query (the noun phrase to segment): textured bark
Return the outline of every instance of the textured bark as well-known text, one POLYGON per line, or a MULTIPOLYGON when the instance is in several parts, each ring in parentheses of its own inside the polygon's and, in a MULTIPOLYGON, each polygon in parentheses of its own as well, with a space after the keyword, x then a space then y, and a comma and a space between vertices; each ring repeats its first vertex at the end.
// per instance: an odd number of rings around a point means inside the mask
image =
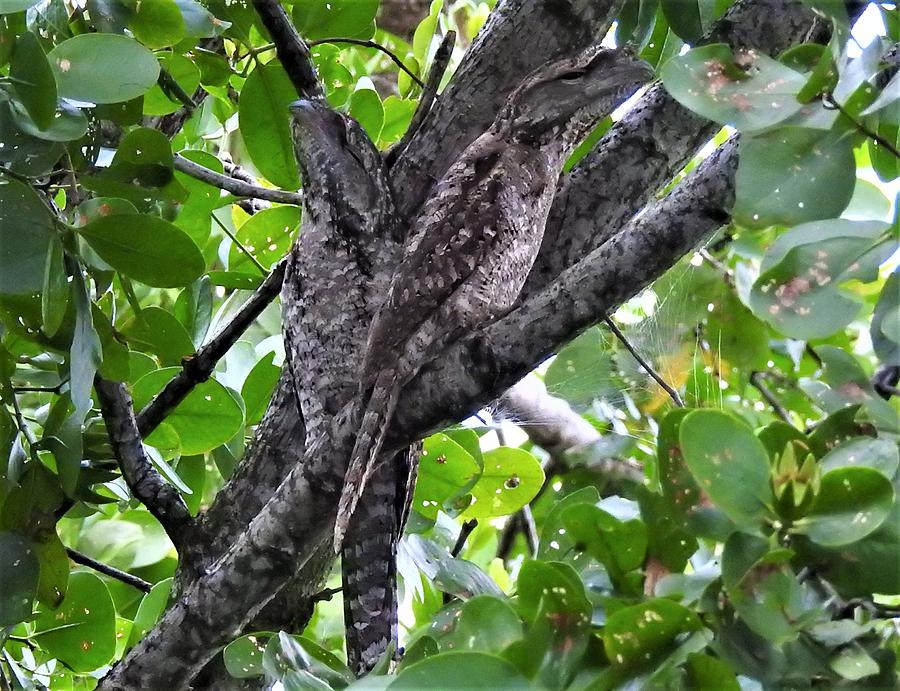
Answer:
POLYGON ((457 70, 454 77, 395 164, 392 179, 399 209, 404 216, 412 216, 427 196, 430 189, 469 144, 489 126, 506 97, 527 74, 556 57, 582 48, 601 39, 607 32, 623 0, 500 0, 457 70))

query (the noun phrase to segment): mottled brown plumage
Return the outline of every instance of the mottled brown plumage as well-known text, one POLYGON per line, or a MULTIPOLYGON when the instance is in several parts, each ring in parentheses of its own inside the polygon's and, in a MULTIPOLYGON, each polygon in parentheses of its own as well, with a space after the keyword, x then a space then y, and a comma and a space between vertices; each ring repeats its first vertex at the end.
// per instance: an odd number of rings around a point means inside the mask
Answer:
POLYGON ((652 75, 647 65, 626 54, 592 47, 576 55, 553 62, 533 73, 512 93, 491 127, 468 147, 440 181, 413 225, 414 235, 369 333, 360 386, 365 408, 345 482, 335 530, 335 546, 339 546, 360 495, 372 471, 401 388, 448 345, 472 329, 507 312, 514 303, 539 248, 546 219, 562 166, 574 148, 592 128, 652 75))

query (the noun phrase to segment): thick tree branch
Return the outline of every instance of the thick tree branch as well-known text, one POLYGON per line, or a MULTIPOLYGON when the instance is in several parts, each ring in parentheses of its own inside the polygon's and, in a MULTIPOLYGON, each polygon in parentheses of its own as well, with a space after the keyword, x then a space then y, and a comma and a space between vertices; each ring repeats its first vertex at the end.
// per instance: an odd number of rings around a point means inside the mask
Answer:
POLYGON ((314 66, 308 46, 299 35, 286 11, 279 0, 253 0, 253 5, 275 46, 278 58, 295 88, 300 98, 324 98, 324 94, 314 66))
POLYGON ((95 380, 95 387, 113 452, 119 464, 124 479, 132 493, 160 523, 175 546, 180 552, 185 534, 192 523, 190 512, 177 490, 166 482, 151 464, 144 449, 135 419, 131 397, 123 383, 109 381, 97 376, 95 380))
MULTIPOLYGON (((567 272, 555 284, 482 333, 450 348, 447 357, 418 376, 403 395, 389 443, 392 451, 403 447, 443 420, 460 418, 495 397, 563 342, 602 317, 653 280, 728 219, 736 162, 735 141, 729 142, 694 171, 678 188, 610 241, 567 272)), ((224 556, 189 585, 156 626, 100 684, 102 690, 140 687, 183 688, 220 647, 240 633, 242 628, 331 533, 348 454, 356 430, 348 414, 338 414, 333 422, 331 435, 308 445, 304 464, 294 467, 247 529, 224 556)))
MULTIPOLYGON (((562 181, 548 221, 541 250, 522 295, 531 295, 547 285, 565 269, 609 238, 690 160, 700 146, 710 139, 720 127, 681 106, 667 93, 661 84, 656 84, 604 136, 597 147, 562 181)), ((719 21, 705 40, 709 42, 725 42, 737 48, 754 48, 770 54, 777 54, 803 40, 827 40, 827 23, 818 19, 811 8, 796 0, 740 0, 719 21)))
POLYGON ((196 385, 208 379, 218 362, 266 307, 279 293, 284 276, 285 260, 281 260, 231 321, 218 333, 192 356, 184 359, 181 370, 144 408, 137 416, 138 428, 142 436, 147 436, 187 395, 196 385))
POLYGON ((624 2, 617 0, 500 0, 455 73, 454 78, 434 105, 393 168, 393 179, 399 210, 408 218, 421 205, 429 190, 466 146, 486 129, 510 92, 528 73, 563 53, 575 51, 601 39, 607 32, 617 11, 624 2))
POLYGON ((229 176, 220 174, 194 162, 176 153, 173 158, 174 166, 176 170, 240 197, 259 199, 278 203, 298 205, 302 204, 302 194, 275 189, 266 188, 229 176))

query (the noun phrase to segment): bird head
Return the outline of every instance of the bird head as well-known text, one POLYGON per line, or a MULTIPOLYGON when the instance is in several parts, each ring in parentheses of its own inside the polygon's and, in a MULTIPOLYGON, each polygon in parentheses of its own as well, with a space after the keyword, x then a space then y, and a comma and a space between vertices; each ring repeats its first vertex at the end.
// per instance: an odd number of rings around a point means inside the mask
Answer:
POLYGON ((317 99, 302 99, 290 104, 291 126, 295 152, 303 180, 305 200, 312 201, 339 196, 342 206, 363 215, 378 205, 379 194, 378 185, 383 183, 383 169, 380 155, 360 125, 351 117, 333 110, 325 101, 317 99))
POLYGON ((516 140, 542 147, 559 146, 568 151, 578 144, 599 122, 653 77, 651 66, 622 49, 613 50, 594 45, 574 54, 556 60, 535 70, 512 92, 498 117, 501 132, 516 140))

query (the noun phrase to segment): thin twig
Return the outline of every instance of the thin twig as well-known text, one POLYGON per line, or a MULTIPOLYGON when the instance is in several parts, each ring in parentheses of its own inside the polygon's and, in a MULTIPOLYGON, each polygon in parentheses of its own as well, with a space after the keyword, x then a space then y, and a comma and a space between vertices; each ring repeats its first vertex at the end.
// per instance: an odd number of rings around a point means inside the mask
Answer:
POLYGON ((273 269, 267 278, 241 308, 232 320, 217 334, 193 355, 183 360, 182 369, 140 412, 137 416, 137 424, 141 434, 144 438, 153 431, 175 406, 179 404, 195 386, 209 378, 218 362, 280 291, 284 276, 286 260, 282 259, 273 269))
POLYGON ((23 415, 17 399, 15 395, 11 395, 11 400, 17 425, 20 431, 28 443, 33 454, 33 447, 38 443, 34 434, 28 426, 23 415))
POLYGON ((239 179, 218 173, 196 163, 176 153, 173 158, 175 169, 185 174, 240 197, 260 199, 273 202, 286 204, 301 205, 303 197, 300 193, 262 187, 239 179))
POLYGON ((326 588, 310 596, 310 601, 314 603, 322 601, 330 601, 334 596, 342 591, 341 586, 336 588, 326 588))
POLYGON ((238 248, 255 266, 260 273, 264 276, 268 274, 267 270, 250 251, 249 249, 245 247, 231 230, 214 214, 212 214, 212 219, 238 248))
POLYGON ((17 393, 24 393, 28 392, 41 393, 60 393, 61 388, 65 382, 63 382, 58 385, 51 387, 29 386, 14 386, 13 391, 17 393))
POLYGON ((532 510, 530 505, 525 505, 520 512, 520 520, 523 528, 523 532, 528 546, 529 553, 532 557, 536 554, 539 541, 536 524, 534 519, 532 510))
POLYGON ((329 37, 312 41, 307 44, 310 48, 322 44, 345 43, 379 50, 386 55, 419 86, 424 90, 426 86, 419 77, 408 68, 397 55, 385 46, 374 41, 344 37, 329 37))
POLYGON ((324 93, 313 63, 308 46, 300 36, 279 0, 253 0, 253 5, 275 46, 277 55, 280 62, 295 88, 300 98, 324 98, 324 93))
POLYGON ((455 558, 459 557, 463 549, 468 538, 477 526, 478 522, 477 519, 471 519, 464 522, 461 527, 456 541, 451 551, 451 555, 455 558))
POLYGON ((405 149, 430 111, 437 96, 439 86, 448 67, 457 34, 453 31, 448 31, 444 36, 441 43, 436 52, 428 72, 421 96, 409 125, 400 140, 386 153, 385 160, 389 167, 405 149))
POLYGON ((891 153, 900 160, 900 149, 890 142, 871 130, 849 113, 836 100, 831 93, 823 93, 822 98, 823 104, 827 107, 834 108, 843 116, 849 120, 857 130, 865 136, 871 139, 891 153))
POLYGON ((759 371, 755 371, 751 373, 749 381, 752 386, 757 389, 761 396, 770 406, 777 415, 788 424, 793 425, 793 422, 787 410, 763 381, 764 373, 759 371))
POLYGON ((193 100, 183 89, 166 69, 160 69, 157 82, 163 93, 173 101, 177 100, 179 102, 190 111, 194 110, 197 104, 193 100))
POLYGON ((76 563, 90 568, 100 573, 120 581, 137 589, 145 593, 149 593, 152 588, 152 584, 136 576, 96 560, 82 553, 70 548, 65 548, 70 559, 76 563))
POLYGON ((165 480, 152 464, 146 454, 136 422, 131 396, 123 383, 106 380, 98 375, 93 382, 114 455, 122 472, 122 476, 132 493, 160 523, 177 549, 183 544, 188 529, 193 521, 189 511, 179 492, 165 480))
POLYGON ((640 365, 668 394, 676 406, 683 408, 685 405, 678 392, 663 379, 644 358, 640 355, 613 321, 610 317, 605 317, 604 321, 613 333, 640 365))

